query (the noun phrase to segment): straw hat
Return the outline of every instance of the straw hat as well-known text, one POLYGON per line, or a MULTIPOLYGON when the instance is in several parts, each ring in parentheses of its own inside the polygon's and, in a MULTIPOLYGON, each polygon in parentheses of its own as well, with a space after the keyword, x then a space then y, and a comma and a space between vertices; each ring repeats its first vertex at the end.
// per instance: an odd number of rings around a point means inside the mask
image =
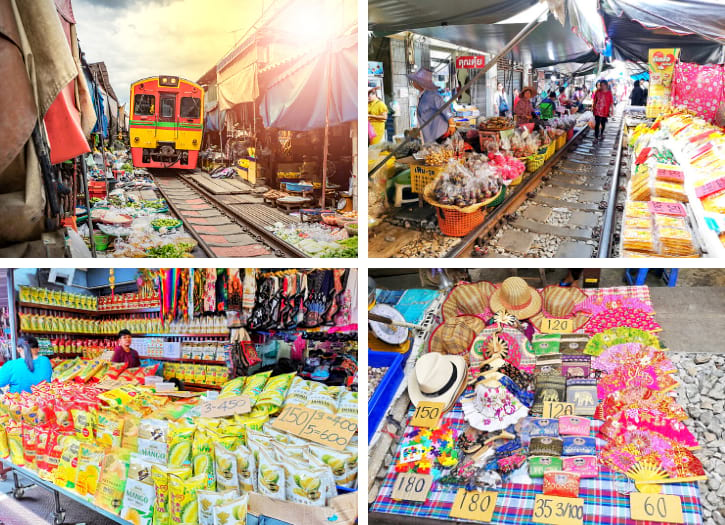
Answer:
POLYGON ((486 313, 489 307, 489 298, 496 288, 492 283, 485 281, 474 283, 461 283, 454 287, 443 302, 441 310, 443 320, 466 314, 477 315, 486 313))
POLYGON ((510 277, 503 281, 500 287, 491 295, 490 302, 490 307, 492 311, 496 312, 503 309, 516 316, 520 320, 527 319, 538 313, 541 309, 542 299, 538 292, 527 284, 522 278, 516 277, 510 277))
POLYGON ((525 91, 529 91, 531 95, 531 98, 534 98, 536 95, 536 91, 533 87, 529 86, 524 86, 526 87, 523 87, 519 95, 522 98, 525 91))
POLYGON ((538 329, 540 329, 543 321, 547 318, 564 319, 573 319, 574 329, 572 330, 576 331, 583 327, 589 319, 589 316, 583 313, 574 314, 574 311, 578 304, 581 303, 587 299, 586 294, 576 287, 563 287, 555 285, 551 285, 544 288, 541 293, 542 299, 542 311, 530 319, 531 323, 538 329))
POLYGON ((444 403, 444 412, 452 407, 466 387, 467 369, 465 359, 460 356, 452 356, 435 352, 425 354, 417 360, 413 373, 408 376, 408 393, 412 403, 415 407, 422 401, 444 403))
POLYGON ((411 81, 416 83, 422 87, 427 90, 437 90, 438 86, 435 85, 433 81, 433 73, 429 69, 422 68, 415 72, 407 74, 407 78, 411 81))
POLYGON ((429 352, 438 352, 443 354, 463 356, 467 363, 469 351, 477 335, 486 328, 486 323, 477 316, 469 315, 463 315, 456 317, 450 318, 435 329, 432 334, 429 341, 429 352))

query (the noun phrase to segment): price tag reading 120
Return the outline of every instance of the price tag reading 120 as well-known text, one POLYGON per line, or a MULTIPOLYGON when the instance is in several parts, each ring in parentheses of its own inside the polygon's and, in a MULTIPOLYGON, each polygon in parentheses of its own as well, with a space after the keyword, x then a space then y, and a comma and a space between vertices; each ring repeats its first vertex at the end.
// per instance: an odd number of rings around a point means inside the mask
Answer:
POLYGON ((469 491, 463 488, 458 490, 449 515, 450 517, 483 522, 491 522, 495 508, 498 494, 495 492, 469 491))
POLYGON ((556 419, 561 416, 568 415, 573 415, 574 411, 574 403, 554 402, 549 402, 547 401, 543 403, 543 413, 542 417, 548 419, 556 419))
POLYGON ((574 330, 574 326, 573 319, 544 318, 541 323, 541 332, 546 333, 572 333, 574 330))
POLYGON ((410 424, 412 426, 428 428, 432 428, 437 426, 443 412, 444 404, 440 402, 420 402, 416 407, 413 417, 410 424))
POLYGON ((533 522, 552 525, 583 525, 583 498, 571 498, 537 494, 535 501, 533 515, 533 522))
POLYGON ((649 494, 634 492, 630 494, 631 519, 638 520, 656 522, 676 523, 680 524, 684 523, 681 501, 679 497, 674 495, 654 494, 649 494))

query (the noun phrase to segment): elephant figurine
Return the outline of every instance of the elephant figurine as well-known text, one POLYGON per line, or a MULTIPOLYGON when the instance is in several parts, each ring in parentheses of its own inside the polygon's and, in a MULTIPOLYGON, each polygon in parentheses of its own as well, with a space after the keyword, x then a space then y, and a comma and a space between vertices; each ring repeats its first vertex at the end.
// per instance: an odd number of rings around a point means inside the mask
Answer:
POLYGON ((577 406, 591 406, 595 404, 595 402, 590 392, 576 392, 574 397, 574 401, 577 406))
POLYGON ((557 391, 553 389, 544 389, 541 393, 541 402, 559 402, 559 395, 557 391))

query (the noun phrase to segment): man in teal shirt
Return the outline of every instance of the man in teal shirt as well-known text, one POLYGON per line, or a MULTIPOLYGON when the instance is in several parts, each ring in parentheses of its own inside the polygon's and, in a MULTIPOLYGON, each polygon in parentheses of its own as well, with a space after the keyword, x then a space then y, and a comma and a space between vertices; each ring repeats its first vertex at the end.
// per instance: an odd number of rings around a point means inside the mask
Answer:
POLYGON ((8 386, 11 393, 26 392, 31 392, 31 386, 36 385, 44 381, 50 381, 52 374, 52 367, 49 359, 45 356, 38 356, 39 348, 37 339, 33 337, 29 337, 26 339, 19 339, 17 349, 19 358, 6 362, 0 369, 0 388, 8 386))

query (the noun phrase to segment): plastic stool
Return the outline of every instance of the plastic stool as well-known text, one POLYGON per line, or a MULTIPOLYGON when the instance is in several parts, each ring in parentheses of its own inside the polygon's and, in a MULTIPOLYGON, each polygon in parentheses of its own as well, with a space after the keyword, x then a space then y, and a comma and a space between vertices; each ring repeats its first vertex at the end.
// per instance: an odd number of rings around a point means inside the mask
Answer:
POLYGON ((418 198, 409 198, 407 199, 403 198, 403 192, 405 188, 411 189, 411 184, 402 184, 395 182, 395 196, 394 207, 401 207, 405 204, 410 204, 418 202, 418 198))
MULTIPOLYGON (((650 268, 640 268, 638 269, 625 269, 625 280, 630 285, 645 285, 649 269, 650 268)), ((656 269, 655 274, 659 277, 661 277, 668 287, 675 287, 676 285, 679 271, 678 267, 673 269, 656 269)))

